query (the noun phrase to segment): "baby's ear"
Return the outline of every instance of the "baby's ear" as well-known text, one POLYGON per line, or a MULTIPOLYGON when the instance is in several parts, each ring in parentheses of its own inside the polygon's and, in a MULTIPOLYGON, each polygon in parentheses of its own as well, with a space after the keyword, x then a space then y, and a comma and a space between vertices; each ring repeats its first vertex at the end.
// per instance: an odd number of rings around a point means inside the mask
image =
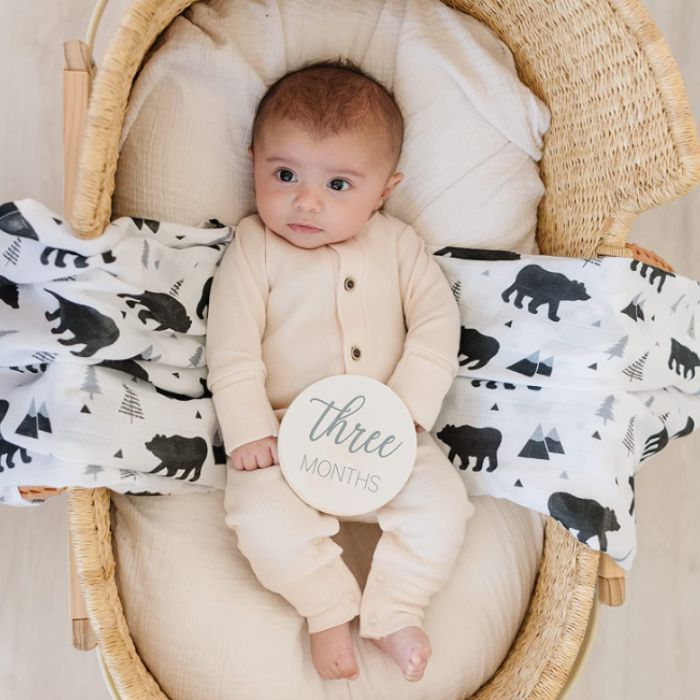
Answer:
POLYGON ((401 172, 396 172, 389 178, 381 195, 381 199, 385 201, 393 191, 396 187, 404 178, 404 174, 401 172))

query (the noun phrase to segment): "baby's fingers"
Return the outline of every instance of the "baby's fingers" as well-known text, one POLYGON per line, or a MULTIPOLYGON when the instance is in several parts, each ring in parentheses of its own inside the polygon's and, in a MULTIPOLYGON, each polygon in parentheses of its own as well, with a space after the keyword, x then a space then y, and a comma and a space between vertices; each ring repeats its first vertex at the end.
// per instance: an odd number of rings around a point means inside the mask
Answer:
POLYGON ((259 468, 265 468, 271 466, 272 462, 272 457, 268 448, 266 448, 257 454, 256 458, 257 460, 257 464, 259 468))
POLYGON ((255 453, 251 455, 246 457, 243 461, 243 468, 249 471, 254 470, 258 468, 258 464, 255 453))

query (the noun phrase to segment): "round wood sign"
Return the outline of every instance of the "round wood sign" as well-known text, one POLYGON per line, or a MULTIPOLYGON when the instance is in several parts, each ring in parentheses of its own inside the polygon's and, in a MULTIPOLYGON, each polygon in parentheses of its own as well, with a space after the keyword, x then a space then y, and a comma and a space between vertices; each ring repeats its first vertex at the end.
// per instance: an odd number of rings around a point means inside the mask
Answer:
POLYGON ((406 406, 396 393, 377 380, 361 375, 342 374, 329 377, 313 384, 298 395, 289 407, 282 420, 278 437, 278 452, 281 469, 290 486, 300 498, 319 511, 340 516, 352 516, 372 512, 392 499, 405 484, 414 466, 416 453, 416 434, 412 418, 406 406))

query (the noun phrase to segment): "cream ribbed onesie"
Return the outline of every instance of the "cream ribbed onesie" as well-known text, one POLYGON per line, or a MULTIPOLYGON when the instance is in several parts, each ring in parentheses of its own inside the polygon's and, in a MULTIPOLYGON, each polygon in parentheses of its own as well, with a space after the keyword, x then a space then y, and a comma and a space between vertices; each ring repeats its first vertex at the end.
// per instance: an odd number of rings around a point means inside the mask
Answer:
POLYGON ((239 546, 264 586, 283 595, 308 621, 310 633, 336 626, 360 613, 360 635, 379 638, 408 625, 421 626, 424 608, 448 578, 464 536, 465 522, 473 511, 461 479, 429 433, 456 373, 460 328, 459 310, 445 276, 413 228, 386 213, 376 212, 354 238, 312 249, 301 249, 267 229, 256 214, 241 221, 215 275, 210 297, 207 336, 208 379, 227 454, 251 441, 278 434, 279 423, 291 401, 309 385, 328 376, 345 373, 366 375, 385 383, 401 397, 416 422, 427 431, 418 434, 416 465, 403 490, 389 503, 364 519, 378 522, 384 533, 377 546, 364 594, 340 557, 340 548, 330 539, 339 529, 338 519, 314 510, 295 495, 276 466, 245 472, 229 467, 226 494, 226 523, 236 531, 239 546))

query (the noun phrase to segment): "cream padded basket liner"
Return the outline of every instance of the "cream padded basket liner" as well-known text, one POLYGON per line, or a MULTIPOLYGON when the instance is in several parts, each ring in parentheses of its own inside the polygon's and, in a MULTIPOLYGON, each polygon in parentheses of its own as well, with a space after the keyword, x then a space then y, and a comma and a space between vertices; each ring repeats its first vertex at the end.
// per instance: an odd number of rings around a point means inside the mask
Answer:
POLYGON ((313 60, 348 57, 393 90, 407 122, 400 167, 406 177, 387 202, 386 211, 415 226, 432 250, 447 245, 509 249, 534 253, 537 206, 543 192, 536 161, 541 155, 542 137, 549 124, 549 111, 518 79, 510 51, 482 23, 435 0, 323 0, 268 0, 264 2, 214 0, 195 3, 167 28, 134 82, 122 134, 112 215, 132 215, 193 225, 212 217, 231 225, 254 210, 252 171, 247 153, 254 109, 267 86, 284 73, 313 60))
MULTIPOLYGON (((431 602, 424 623, 434 652, 422 682, 407 683, 393 662, 368 641, 353 635, 361 675, 356 681, 322 681, 310 660, 306 622, 282 597, 263 588, 237 548, 235 534, 225 526, 222 494, 151 497, 115 497, 113 532, 121 597, 130 630, 140 656, 170 700, 341 700, 419 700, 445 700, 466 698, 493 674, 506 655, 527 608, 540 559, 543 531, 542 516, 505 501, 482 496, 474 499, 475 511, 450 582, 431 602)), ((362 586, 367 575, 369 560, 380 531, 375 524, 344 522, 336 540, 344 549, 343 556, 362 586)))

